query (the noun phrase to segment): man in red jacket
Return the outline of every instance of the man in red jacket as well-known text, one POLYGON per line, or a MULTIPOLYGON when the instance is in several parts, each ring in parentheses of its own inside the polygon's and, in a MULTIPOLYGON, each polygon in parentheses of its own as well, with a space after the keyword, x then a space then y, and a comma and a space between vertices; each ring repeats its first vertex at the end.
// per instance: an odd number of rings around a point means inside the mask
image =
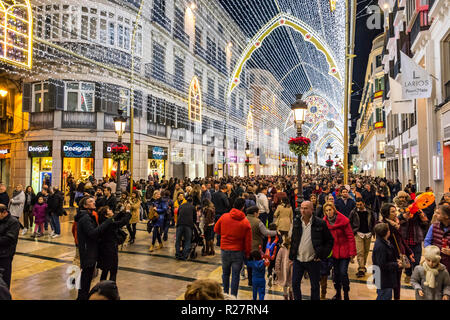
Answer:
POLYGON ((222 276, 224 293, 228 294, 230 286, 230 273, 232 274, 231 285, 231 294, 237 297, 240 277, 240 272, 244 262, 244 258, 249 257, 250 255, 252 243, 252 233, 250 223, 247 219, 243 211, 245 207, 245 200, 242 198, 237 198, 234 204, 234 208, 228 213, 223 214, 216 223, 213 231, 221 236, 221 241, 220 245, 221 249, 222 265, 223 274, 222 276))

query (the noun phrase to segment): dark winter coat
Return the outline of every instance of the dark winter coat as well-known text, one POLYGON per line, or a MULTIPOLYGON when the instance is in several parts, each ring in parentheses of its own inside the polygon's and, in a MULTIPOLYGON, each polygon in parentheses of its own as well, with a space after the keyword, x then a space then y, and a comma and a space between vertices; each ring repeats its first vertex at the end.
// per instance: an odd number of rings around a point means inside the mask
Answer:
POLYGON ((177 227, 182 225, 187 226, 194 228, 194 224, 197 218, 196 213, 195 207, 191 204, 193 203, 186 202, 185 204, 181 205, 178 209, 177 227))
MULTIPOLYGON (((316 254, 316 257, 324 261, 330 254, 334 244, 334 240, 332 235, 327 226, 326 222, 312 215, 311 236, 312 243, 316 254)), ((299 215, 294 218, 292 232, 290 253, 289 254, 289 259, 293 261, 297 258, 298 251, 303 231, 302 226, 301 215, 299 215)))
POLYGON ((216 215, 221 215, 230 211, 231 209, 229 201, 227 195, 221 191, 217 192, 215 192, 212 196, 211 200, 213 203, 215 207, 216 213, 216 215))
MULTIPOLYGON (((360 218, 358 213, 357 208, 356 208, 351 211, 349 218, 352 229, 354 234, 355 234, 359 231, 360 225, 360 218)), ((366 210, 364 210, 368 212, 368 226, 369 230, 373 235, 374 233, 373 229, 375 225, 377 220, 376 215, 376 213, 371 210, 366 208, 366 210)))
POLYGON ((33 206, 35 205, 37 201, 37 197, 36 196, 33 191, 33 193, 25 193, 25 197, 24 212, 30 212, 33 210, 33 206), (27 200, 29 196, 31 201, 29 204, 27 200))
POLYGON ((347 202, 345 203, 343 198, 340 198, 336 200, 335 204, 337 211, 338 211, 342 214, 348 218, 349 217, 351 212, 356 206, 356 204, 354 200, 349 197, 348 199, 347 197, 347 202))
POLYGON ((7 193, 8 192, 2 192, 4 193, 0 193, 0 204, 4 204, 7 208, 8 207, 10 199, 7 193))
MULTIPOLYGON (((124 210, 113 217, 113 223, 109 223, 109 226, 105 230, 100 237, 99 242, 98 264, 98 268, 105 270, 109 270, 118 265, 118 237, 117 239, 118 230, 124 226, 128 223, 131 217, 131 213, 126 213, 124 210)), ((108 220, 104 217, 99 217, 100 226, 108 220)))
MULTIPOLYGON (((397 288, 397 272, 399 268, 397 263, 396 250, 392 244, 383 239, 377 239, 374 246, 372 256, 373 265, 379 267, 380 289, 397 288)), ((374 277, 376 279, 377 274, 375 274, 374 277)))
POLYGON ((4 219, 0 220, 0 258, 11 258, 15 253, 18 240, 20 225, 19 220, 15 217, 14 217, 9 213, 4 219))
POLYGON ((90 211, 86 210, 80 210, 78 214, 75 217, 75 222, 77 222, 77 236, 79 252, 80 255, 81 269, 95 266, 98 259, 99 244, 99 240, 103 233, 108 229, 109 225, 113 223, 113 219, 108 219, 99 225, 90 211))
POLYGON ((63 203, 64 201, 62 193, 61 194, 59 191, 49 195, 47 201, 48 207, 47 211, 49 215, 53 215, 62 216, 64 212, 63 207, 63 203))
POLYGON ((106 198, 105 196, 106 201, 105 205, 109 207, 112 211, 114 211, 116 210, 117 202, 115 195, 112 194, 109 198, 106 198))

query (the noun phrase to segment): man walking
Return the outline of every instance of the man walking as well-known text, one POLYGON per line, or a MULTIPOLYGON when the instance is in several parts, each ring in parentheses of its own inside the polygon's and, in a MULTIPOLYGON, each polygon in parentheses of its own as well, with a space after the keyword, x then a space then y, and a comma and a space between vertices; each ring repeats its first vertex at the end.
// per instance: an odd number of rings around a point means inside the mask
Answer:
POLYGON ((182 205, 178 208, 178 216, 176 228, 176 240, 175 244, 176 254, 176 258, 180 260, 187 260, 189 256, 190 251, 194 225, 196 218, 196 211, 193 205, 193 199, 190 197, 188 197, 187 202, 182 205), (181 239, 184 240, 182 253, 180 253, 181 239))
POLYGON ((6 284, 8 289, 10 288, 12 268, 12 263, 13 257, 15 253, 18 240, 20 225, 18 219, 14 217, 8 212, 7 208, 4 204, 0 204, 0 269, 3 269, 3 279, 6 284))
POLYGON ((215 225, 214 232, 221 236, 221 246, 222 268, 223 272, 222 276, 224 293, 228 294, 230 290, 230 272, 231 274, 231 295, 236 296, 237 298, 241 270, 244 262, 244 258, 249 257, 250 255, 252 244, 252 231, 250 223, 247 219, 243 211, 245 207, 245 200, 242 198, 237 198, 234 204, 234 208, 228 213, 222 215, 215 225))
POLYGON ((348 218, 350 214, 350 213, 355 207, 355 201, 349 196, 349 192, 346 188, 342 188, 341 194, 341 198, 337 199, 335 205, 337 210, 348 218))
POLYGON ((295 300, 302 300, 301 289, 301 281, 306 270, 309 274, 311 286, 311 300, 320 300, 320 260, 325 260, 330 254, 333 247, 334 241, 333 237, 329 230, 325 221, 320 219, 312 215, 314 210, 313 205, 310 201, 303 201, 300 208, 301 216, 297 216, 294 220, 292 228, 289 233, 291 240, 291 246, 289 254, 289 259, 294 261, 293 268, 292 286, 295 300))
POLYGON ((371 210, 366 208, 363 198, 356 198, 356 208, 351 211, 349 218, 351 227, 355 236, 356 247, 357 251, 358 271, 355 275, 359 278, 363 277, 367 271, 366 266, 367 259, 369 252, 372 237, 374 233, 373 229, 376 223, 376 214, 371 210))
MULTIPOLYGON (((228 188, 225 184, 221 184, 223 185, 220 185, 220 191, 216 192, 212 195, 211 201, 212 201, 215 207, 215 222, 217 223, 221 216, 226 213, 230 211, 231 207, 226 193, 228 188)), ((221 247, 220 246, 220 235, 217 235, 217 246, 221 247)))

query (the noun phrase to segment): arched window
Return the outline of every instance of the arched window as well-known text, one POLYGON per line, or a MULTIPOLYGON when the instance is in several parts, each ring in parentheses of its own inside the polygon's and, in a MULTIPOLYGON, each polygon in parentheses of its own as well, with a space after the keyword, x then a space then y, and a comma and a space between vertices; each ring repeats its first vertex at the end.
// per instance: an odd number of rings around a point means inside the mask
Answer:
POLYGON ((0 0, 0 59, 7 63, 27 68, 31 68, 32 60, 32 13, 29 0, 0 0))
POLYGON ((188 107, 189 119, 195 121, 202 121, 202 101, 200 85, 199 81, 197 77, 195 75, 191 81, 189 89, 189 94, 188 107))

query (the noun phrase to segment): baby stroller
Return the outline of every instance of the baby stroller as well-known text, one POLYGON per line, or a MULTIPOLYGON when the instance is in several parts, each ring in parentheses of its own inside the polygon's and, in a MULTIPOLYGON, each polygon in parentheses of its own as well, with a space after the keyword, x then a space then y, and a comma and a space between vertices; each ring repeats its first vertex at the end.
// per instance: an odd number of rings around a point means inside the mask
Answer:
POLYGON ((197 258, 197 254, 196 250, 197 246, 199 246, 203 247, 202 251, 203 249, 204 251, 204 236, 198 224, 194 224, 193 233, 191 244, 191 247, 189 257, 191 259, 195 259, 197 258))

